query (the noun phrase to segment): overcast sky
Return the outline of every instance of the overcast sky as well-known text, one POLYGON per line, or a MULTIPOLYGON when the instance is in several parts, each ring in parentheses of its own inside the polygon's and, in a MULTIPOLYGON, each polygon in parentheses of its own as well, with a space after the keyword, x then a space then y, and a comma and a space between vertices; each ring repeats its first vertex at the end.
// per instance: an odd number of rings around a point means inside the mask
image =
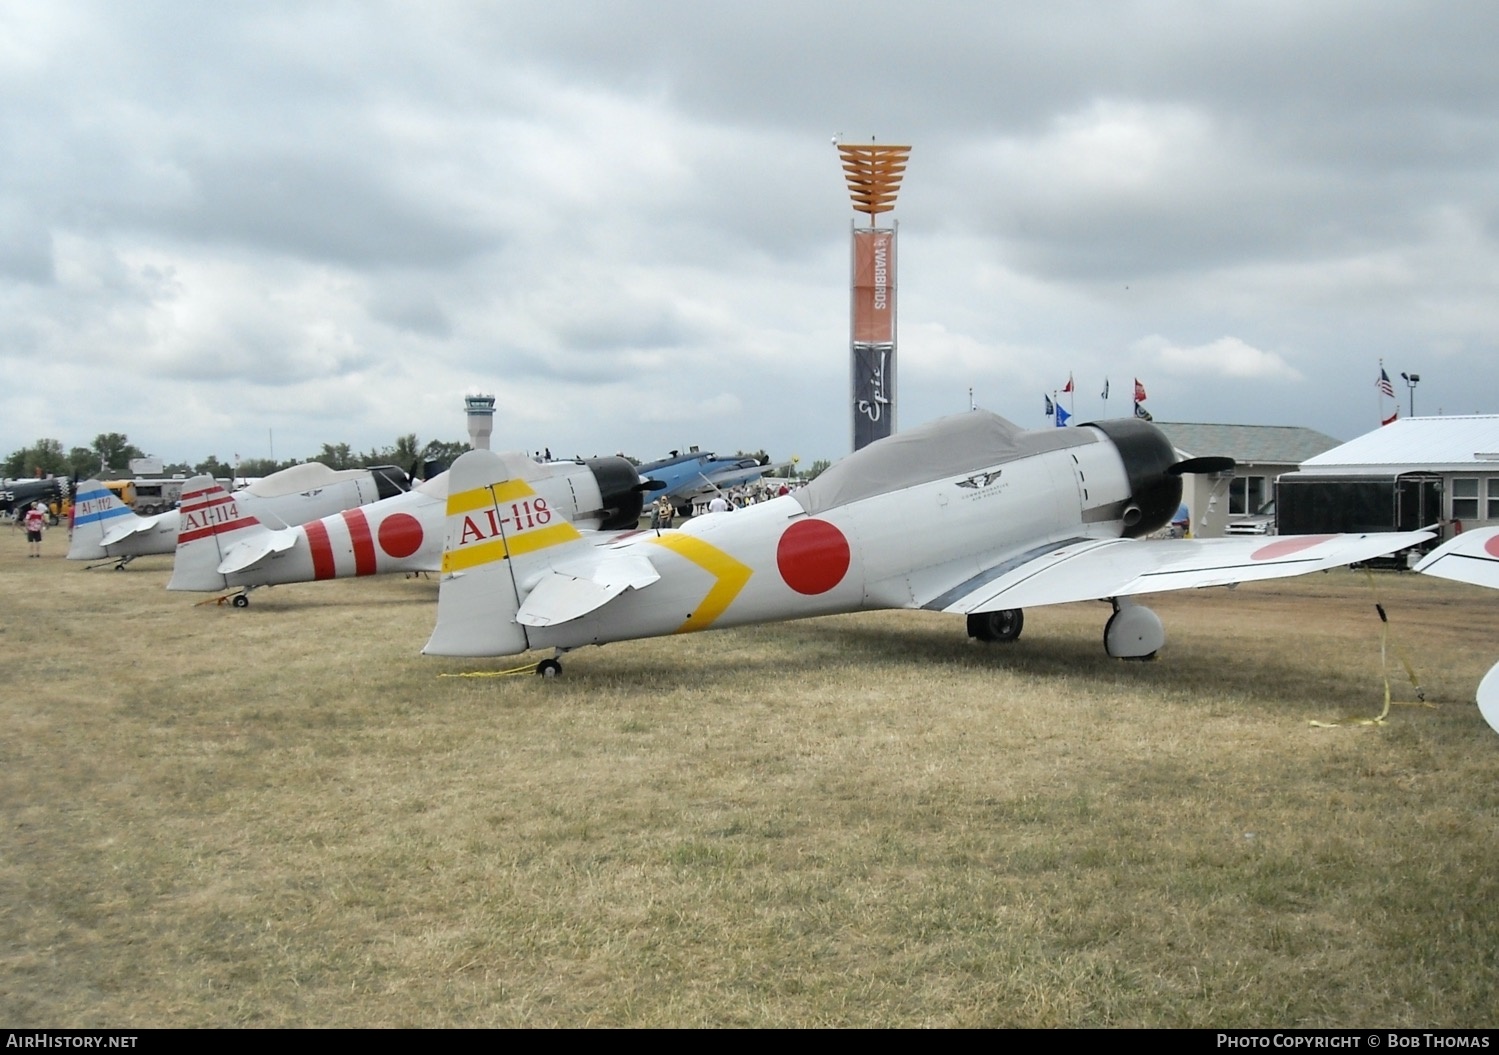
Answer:
POLYGON ((1499 411, 1499 5, 1474 2, 1044 3, 620 2, 202 3, 0 0, 0 455, 48 436, 71 448, 113 431, 166 460, 313 455, 324 442, 383 448, 399 435, 461 440, 465 393, 497 395, 494 447, 661 457, 669 448, 766 449, 778 458, 837 458, 849 450, 849 225, 855 219, 831 137, 913 146, 894 217, 899 223, 899 423, 911 426, 977 403, 1033 428, 1046 426, 1041 398, 1075 377, 1077 419, 1127 415, 1136 376, 1157 420, 1310 426, 1346 440, 1377 426, 1380 357, 1408 409, 1401 372, 1418 373, 1417 414, 1499 411))

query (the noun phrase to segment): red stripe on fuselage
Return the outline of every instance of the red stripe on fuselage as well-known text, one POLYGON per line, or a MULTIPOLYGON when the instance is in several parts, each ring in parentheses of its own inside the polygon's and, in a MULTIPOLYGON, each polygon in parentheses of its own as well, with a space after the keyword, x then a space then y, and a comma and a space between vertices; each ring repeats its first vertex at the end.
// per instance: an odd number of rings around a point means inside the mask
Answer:
POLYGON ((355 564, 355 575, 360 576, 373 575, 376 570, 376 556, 372 533, 367 519, 362 509, 356 508, 344 511, 341 515, 347 524, 353 549, 355 564))
POLYGON ((322 521, 309 522, 304 527, 308 540, 315 580, 331 579, 335 577, 336 569, 335 561, 327 528, 322 521))

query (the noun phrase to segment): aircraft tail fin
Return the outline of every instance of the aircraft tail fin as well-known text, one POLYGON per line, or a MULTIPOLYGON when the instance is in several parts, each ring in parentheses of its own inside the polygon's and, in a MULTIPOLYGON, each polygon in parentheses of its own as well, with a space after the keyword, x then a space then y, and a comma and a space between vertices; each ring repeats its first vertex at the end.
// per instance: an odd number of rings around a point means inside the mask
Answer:
POLYGON ((245 512, 219 483, 211 477, 205 475, 192 478, 183 487, 180 510, 181 517, 172 577, 167 586, 168 590, 205 592, 225 589, 230 584, 218 568, 230 547, 247 539, 251 534, 269 532, 256 517, 245 512))
POLYGON ((110 490, 97 480, 80 481, 74 497, 73 532, 67 558, 71 560, 104 560, 108 555, 103 543, 105 536, 124 523, 141 519, 110 490))
POLYGON ((524 469, 496 452, 475 449, 462 455, 450 469, 446 516, 446 532, 436 625, 423 653, 448 656, 506 656, 526 651, 530 647, 525 628, 516 619, 524 600, 558 562, 590 552, 592 547, 560 512, 553 511, 524 478, 524 469))

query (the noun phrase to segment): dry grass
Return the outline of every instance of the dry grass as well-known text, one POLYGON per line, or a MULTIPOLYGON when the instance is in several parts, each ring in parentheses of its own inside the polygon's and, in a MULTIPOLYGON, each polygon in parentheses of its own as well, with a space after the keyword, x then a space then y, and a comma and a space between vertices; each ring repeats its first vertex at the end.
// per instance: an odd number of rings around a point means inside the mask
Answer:
POLYGON ((12 1026, 393 1025, 1108 1025, 1495 1026, 1499 964, 1499 742, 1470 703, 1478 679, 1499 654, 1499 595, 1387 572, 1374 580, 1436 707, 1395 706, 1387 725, 1312 726, 1380 712, 1378 625, 1364 578, 1354 572, 1156 600, 1171 639, 1158 663, 1116 663, 1101 653, 1102 605, 1033 610, 1015 646, 970 646, 957 618, 886 612, 575 652, 562 680, 438 678, 472 665, 421 658, 436 584, 392 579, 260 590, 248 611, 200 607, 165 590, 166 560, 92 574, 60 559, 61 536, 47 539, 48 559, 27 561, 20 536, 0 535, 0 637, 5 654, 0 1020, 12 1026))

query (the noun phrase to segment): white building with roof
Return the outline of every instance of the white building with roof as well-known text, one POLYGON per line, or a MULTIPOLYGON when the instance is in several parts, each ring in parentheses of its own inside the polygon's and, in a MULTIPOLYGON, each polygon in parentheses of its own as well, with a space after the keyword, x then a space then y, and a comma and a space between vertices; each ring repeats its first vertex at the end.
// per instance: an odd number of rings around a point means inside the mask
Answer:
MULTIPOLYGON (((1347 506, 1354 485, 1390 482, 1395 498, 1394 520, 1397 526, 1441 524, 1445 538, 1454 530, 1499 524, 1499 414, 1405 418, 1305 460, 1298 472, 1282 477, 1283 484, 1299 486, 1322 485, 1327 495, 1339 494, 1336 484, 1345 484, 1343 504, 1347 506)), ((1378 510, 1349 515, 1374 519, 1378 510)), ((1298 530, 1297 524, 1286 524, 1284 531, 1298 530)), ((1288 512, 1283 501, 1278 511, 1284 516, 1288 512)), ((1357 523, 1339 530, 1359 530, 1357 523)))

